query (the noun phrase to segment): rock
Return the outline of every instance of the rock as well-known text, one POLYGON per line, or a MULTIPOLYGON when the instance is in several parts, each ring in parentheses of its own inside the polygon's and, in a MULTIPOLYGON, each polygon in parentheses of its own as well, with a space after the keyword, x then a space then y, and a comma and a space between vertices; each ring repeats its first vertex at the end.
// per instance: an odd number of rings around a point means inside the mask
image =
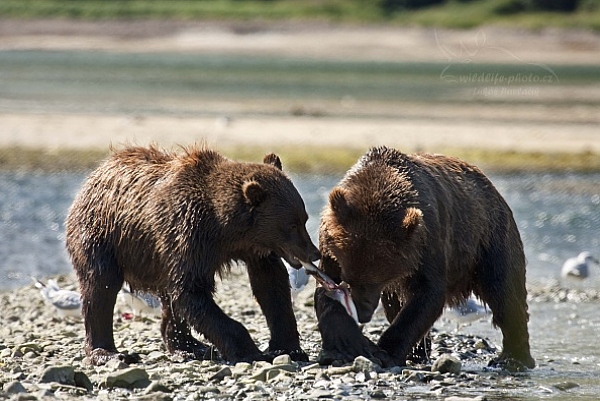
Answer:
POLYGON ((150 383, 148 373, 143 369, 135 367, 122 370, 109 374, 106 378, 103 384, 105 387, 110 388, 118 387, 131 389, 134 388, 146 388, 150 383))
POLYGON ((209 381, 221 381, 226 377, 232 376, 232 370, 228 367, 227 366, 222 368, 214 374, 209 378, 209 381))
POLYGON ((154 363, 163 361, 167 361, 169 358, 167 355, 159 351, 151 351, 147 356, 147 361, 151 363, 154 363))
POLYGON ((198 386, 197 392, 203 394, 207 394, 211 393, 220 394, 220 390, 216 387, 212 386, 200 386, 199 388, 198 386))
POLYGON ((125 369, 129 367, 130 366, 121 360, 116 358, 111 358, 113 359, 108 360, 106 364, 104 366, 107 370, 114 371, 125 369))
POLYGON ((272 364, 275 365, 288 365, 292 364, 292 360, 290 356, 291 355, 284 354, 282 355, 280 355, 274 358, 272 364))
POLYGON ((353 372, 353 366, 349 366, 335 367, 330 366, 327 370, 327 374, 331 376, 338 375, 344 375, 353 372))
POLYGON ((144 394, 150 394, 158 392, 168 393, 172 392, 172 390, 158 381, 152 381, 146 388, 144 391, 144 394))
POLYGON ((380 399, 387 398, 386 394, 381 390, 376 390, 370 393, 370 397, 374 399, 380 399))
POLYGON ((47 389, 41 389, 34 394, 37 400, 38 399, 45 400, 53 398, 56 398, 55 394, 51 391, 47 389))
POLYGON ((408 374, 405 380, 405 382, 409 382, 424 383, 428 381, 428 375, 423 372, 419 371, 413 371, 408 374))
POLYGON ((14 395, 16 394, 27 393, 27 391, 23 385, 18 381, 11 381, 13 382, 6 383, 3 387, 3 391, 8 395, 14 395))
POLYGON ((173 399, 170 395, 159 392, 158 392, 150 394, 146 394, 132 398, 133 400, 140 401, 170 401, 173 399))
POLYGON ((564 391, 574 388, 578 387, 580 386, 576 383, 572 382, 560 382, 562 383, 557 383, 552 386, 556 388, 559 390, 564 391))
POLYGON ((250 373, 252 368, 252 365, 248 363, 244 362, 239 362, 233 367, 232 371, 232 375, 234 379, 241 377, 250 373))
POLYGON ((430 371, 436 371, 442 373, 448 373, 459 374, 461 371, 461 362, 457 358, 453 356, 448 354, 444 354, 437 359, 433 364, 430 371))
POLYGON ((352 365, 352 371, 357 372, 368 372, 378 369, 377 365, 367 358, 363 356, 360 356, 356 357, 352 365))
POLYGON ((444 398, 444 401, 485 401, 487 400, 485 396, 469 397, 452 396, 444 398))
POLYGON ((76 385, 74 377, 75 373, 73 366, 53 366, 45 369, 41 375, 39 382, 42 383, 50 383, 55 382, 68 385, 74 386, 76 385))
POLYGON ((333 394, 329 391, 324 389, 316 389, 309 393, 308 396, 309 399, 318 399, 329 398, 333 398, 333 394))
POLYGON ((82 372, 76 371, 74 374, 74 381, 76 386, 81 388, 85 388, 90 393, 93 389, 93 385, 91 381, 86 374, 82 372))

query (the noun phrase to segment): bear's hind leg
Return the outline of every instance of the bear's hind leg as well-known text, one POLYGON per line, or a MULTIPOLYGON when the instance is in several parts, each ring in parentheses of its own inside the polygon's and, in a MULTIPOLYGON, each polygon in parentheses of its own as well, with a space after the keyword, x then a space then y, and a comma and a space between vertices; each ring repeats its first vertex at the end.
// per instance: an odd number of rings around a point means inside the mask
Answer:
MULTIPOLYGON (((430 359, 432 344, 430 334, 428 333, 412 348, 411 352, 407 355, 407 359, 415 363, 427 363, 430 359)), ((382 291, 381 302, 383 306, 386 317, 389 323, 392 323, 393 321, 400 312, 402 308, 402 304, 397 294, 393 292, 382 291)))
POLYGON ((185 319, 174 312, 171 306, 171 298, 165 294, 161 294, 162 311, 161 332, 163 340, 167 349, 170 353, 179 357, 184 360, 197 359, 204 359, 208 347, 193 336, 189 327, 185 319))
POLYGON ((521 366, 514 366, 514 359, 528 368, 535 368, 535 362, 530 353, 528 326, 527 295, 525 284, 525 259, 523 253, 515 251, 507 252, 496 249, 495 252, 490 252, 483 259, 485 263, 480 266, 478 288, 474 288, 474 293, 487 303, 493 314, 493 324, 501 329, 503 336, 503 349, 499 357, 490 364, 505 367, 509 370, 523 370, 521 366))
MULTIPOLYGON (((397 366, 404 366, 408 357, 412 354, 413 348, 426 336, 436 320, 442 313, 445 302, 445 289, 439 282, 435 281, 425 273, 419 272, 407 280, 405 289, 406 297, 401 310, 379 340, 378 345, 392 356, 397 366)), ((427 260, 424 265, 444 265, 440 262, 436 262, 427 260)))
POLYGON ((89 274, 79 278, 80 288, 82 295, 82 314, 84 321, 86 333, 86 352, 92 365, 103 365, 111 359, 118 358, 128 363, 139 362, 139 357, 134 354, 119 353, 114 343, 113 328, 113 316, 117 295, 123 283, 123 276, 116 273, 112 273, 113 269, 105 268, 100 274, 97 269, 90 269, 89 274))

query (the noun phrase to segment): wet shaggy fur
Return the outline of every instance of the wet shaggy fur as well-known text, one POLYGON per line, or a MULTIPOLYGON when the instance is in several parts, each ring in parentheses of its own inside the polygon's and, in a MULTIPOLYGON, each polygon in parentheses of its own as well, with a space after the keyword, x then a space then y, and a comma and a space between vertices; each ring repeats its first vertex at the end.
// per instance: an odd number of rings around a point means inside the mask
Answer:
POLYGON ((322 216, 320 232, 321 268, 334 279, 349 283, 361 322, 368 322, 381 299, 390 326, 381 336, 377 345, 370 343, 340 305, 326 296, 324 290, 319 288, 315 294, 315 305, 323 341, 320 361, 327 364, 334 360, 349 361, 358 355, 381 359, 385 364, 404 365, 412 349, 427 333, 446 305, 456 305, 473 293, 488 304, 493 314, 493 324, 501 329, 503 334, 503 351, 494 363, 501 364, 516 362, 530 368, 535 366, 530 354, 525 281, 525 259, 521 239, 510 208, 485 175, 477 168, 457 159, 440 155, 422 154, 409 155, 384 147, 373 149, 363 156, 332 191, 322 216))
POLYGON ((163 304, 161 331, 167 349, 186 358, 202 358, 207 347, 191 335, 191 329, 196 330, 217 347, 223 358, 231 362, 267 359, 279 353, 290 353, 295 359, 308 359, 300 347, 296 323, 292 308, 287 272, 281 257, 299 268, 299 262, 319 259, 318 249, 313 245, 305 228, 307 217, 303 201, 293 184, 281 170, 281 162, 275 154, 266 155, 264 163, 240 163, 231 161, 211 150, 193 147, 179 154, 162 151, 154 147, 129 147, 117 152, 89 176, 70 209, 66 223, 66 242, 82 293, 87 353, 93 364, 102 364, 112 357, 135 361, 136 356, 119 353, 114 344, 112 322, 115 300, 124 280, 134 289, 159 294, 163 304), (245 328, 225 314, 214 301, 215 275, 223 273, 232 261, 245 261, 253 292, 265 316, 271 332, 268 354, 264 354, 258 349, 245 328))

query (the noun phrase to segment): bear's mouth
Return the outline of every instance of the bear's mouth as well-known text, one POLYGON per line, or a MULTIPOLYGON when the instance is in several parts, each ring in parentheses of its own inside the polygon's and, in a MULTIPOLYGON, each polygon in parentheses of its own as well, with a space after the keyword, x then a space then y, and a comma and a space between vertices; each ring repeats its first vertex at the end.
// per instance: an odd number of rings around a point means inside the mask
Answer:
POLYGON ((299 269, 303 266, 303 262, 302 262, 296 257, 290 255, 286 252, 282 249, 281 256, 292 268, 299 269))

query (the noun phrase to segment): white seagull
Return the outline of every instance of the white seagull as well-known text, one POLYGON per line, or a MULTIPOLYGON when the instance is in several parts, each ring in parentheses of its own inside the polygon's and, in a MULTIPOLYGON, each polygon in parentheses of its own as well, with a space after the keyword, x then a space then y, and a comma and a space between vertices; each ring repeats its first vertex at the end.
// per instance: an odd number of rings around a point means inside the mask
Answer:
POLYGON ((491 310, 488 309, 487 306, 471 296, 468 299, 453 307, 446 307, 442 316, 457 323, 456 332, 463 325, 485 318, 491 314, 491 310))
POLYGON ((81 318, 81 306, 82 308, 81 294, 78 292, 70 290, 61 289, 56 281, 52 279, 47 280, 47 283, 45 284, 39 280, 34 278, 36 287, 40 289, 40 292, 47 303, 55 308, 60 317, 72 317, 81 318))
POLYGON ((157 316, 161 315, 162 311, 162 306, 159 298, 149 293, 140 291, 132 291, 128 284, 125 283, 122 288, 119 294, 121 301, 130 307, 136 317, 140 316, 144 313, 157 316))
POLYGON ((295 302, 297 298, 299 293, 303 291, 308 283, 309 277, 304 267, 299 268, 301 269, 296 269, 286 264, 286 267, 288 272, 291 291, 292 301, 295 302))
POLYGON ((570 258, 565 261, 562 268, 561 273, 562 278, 570 278, 582 280, 589 276, 589 268, 591 263, 599 264, 599 260, 592 256, 590 252, 582 252, 576 257, 570 258))

